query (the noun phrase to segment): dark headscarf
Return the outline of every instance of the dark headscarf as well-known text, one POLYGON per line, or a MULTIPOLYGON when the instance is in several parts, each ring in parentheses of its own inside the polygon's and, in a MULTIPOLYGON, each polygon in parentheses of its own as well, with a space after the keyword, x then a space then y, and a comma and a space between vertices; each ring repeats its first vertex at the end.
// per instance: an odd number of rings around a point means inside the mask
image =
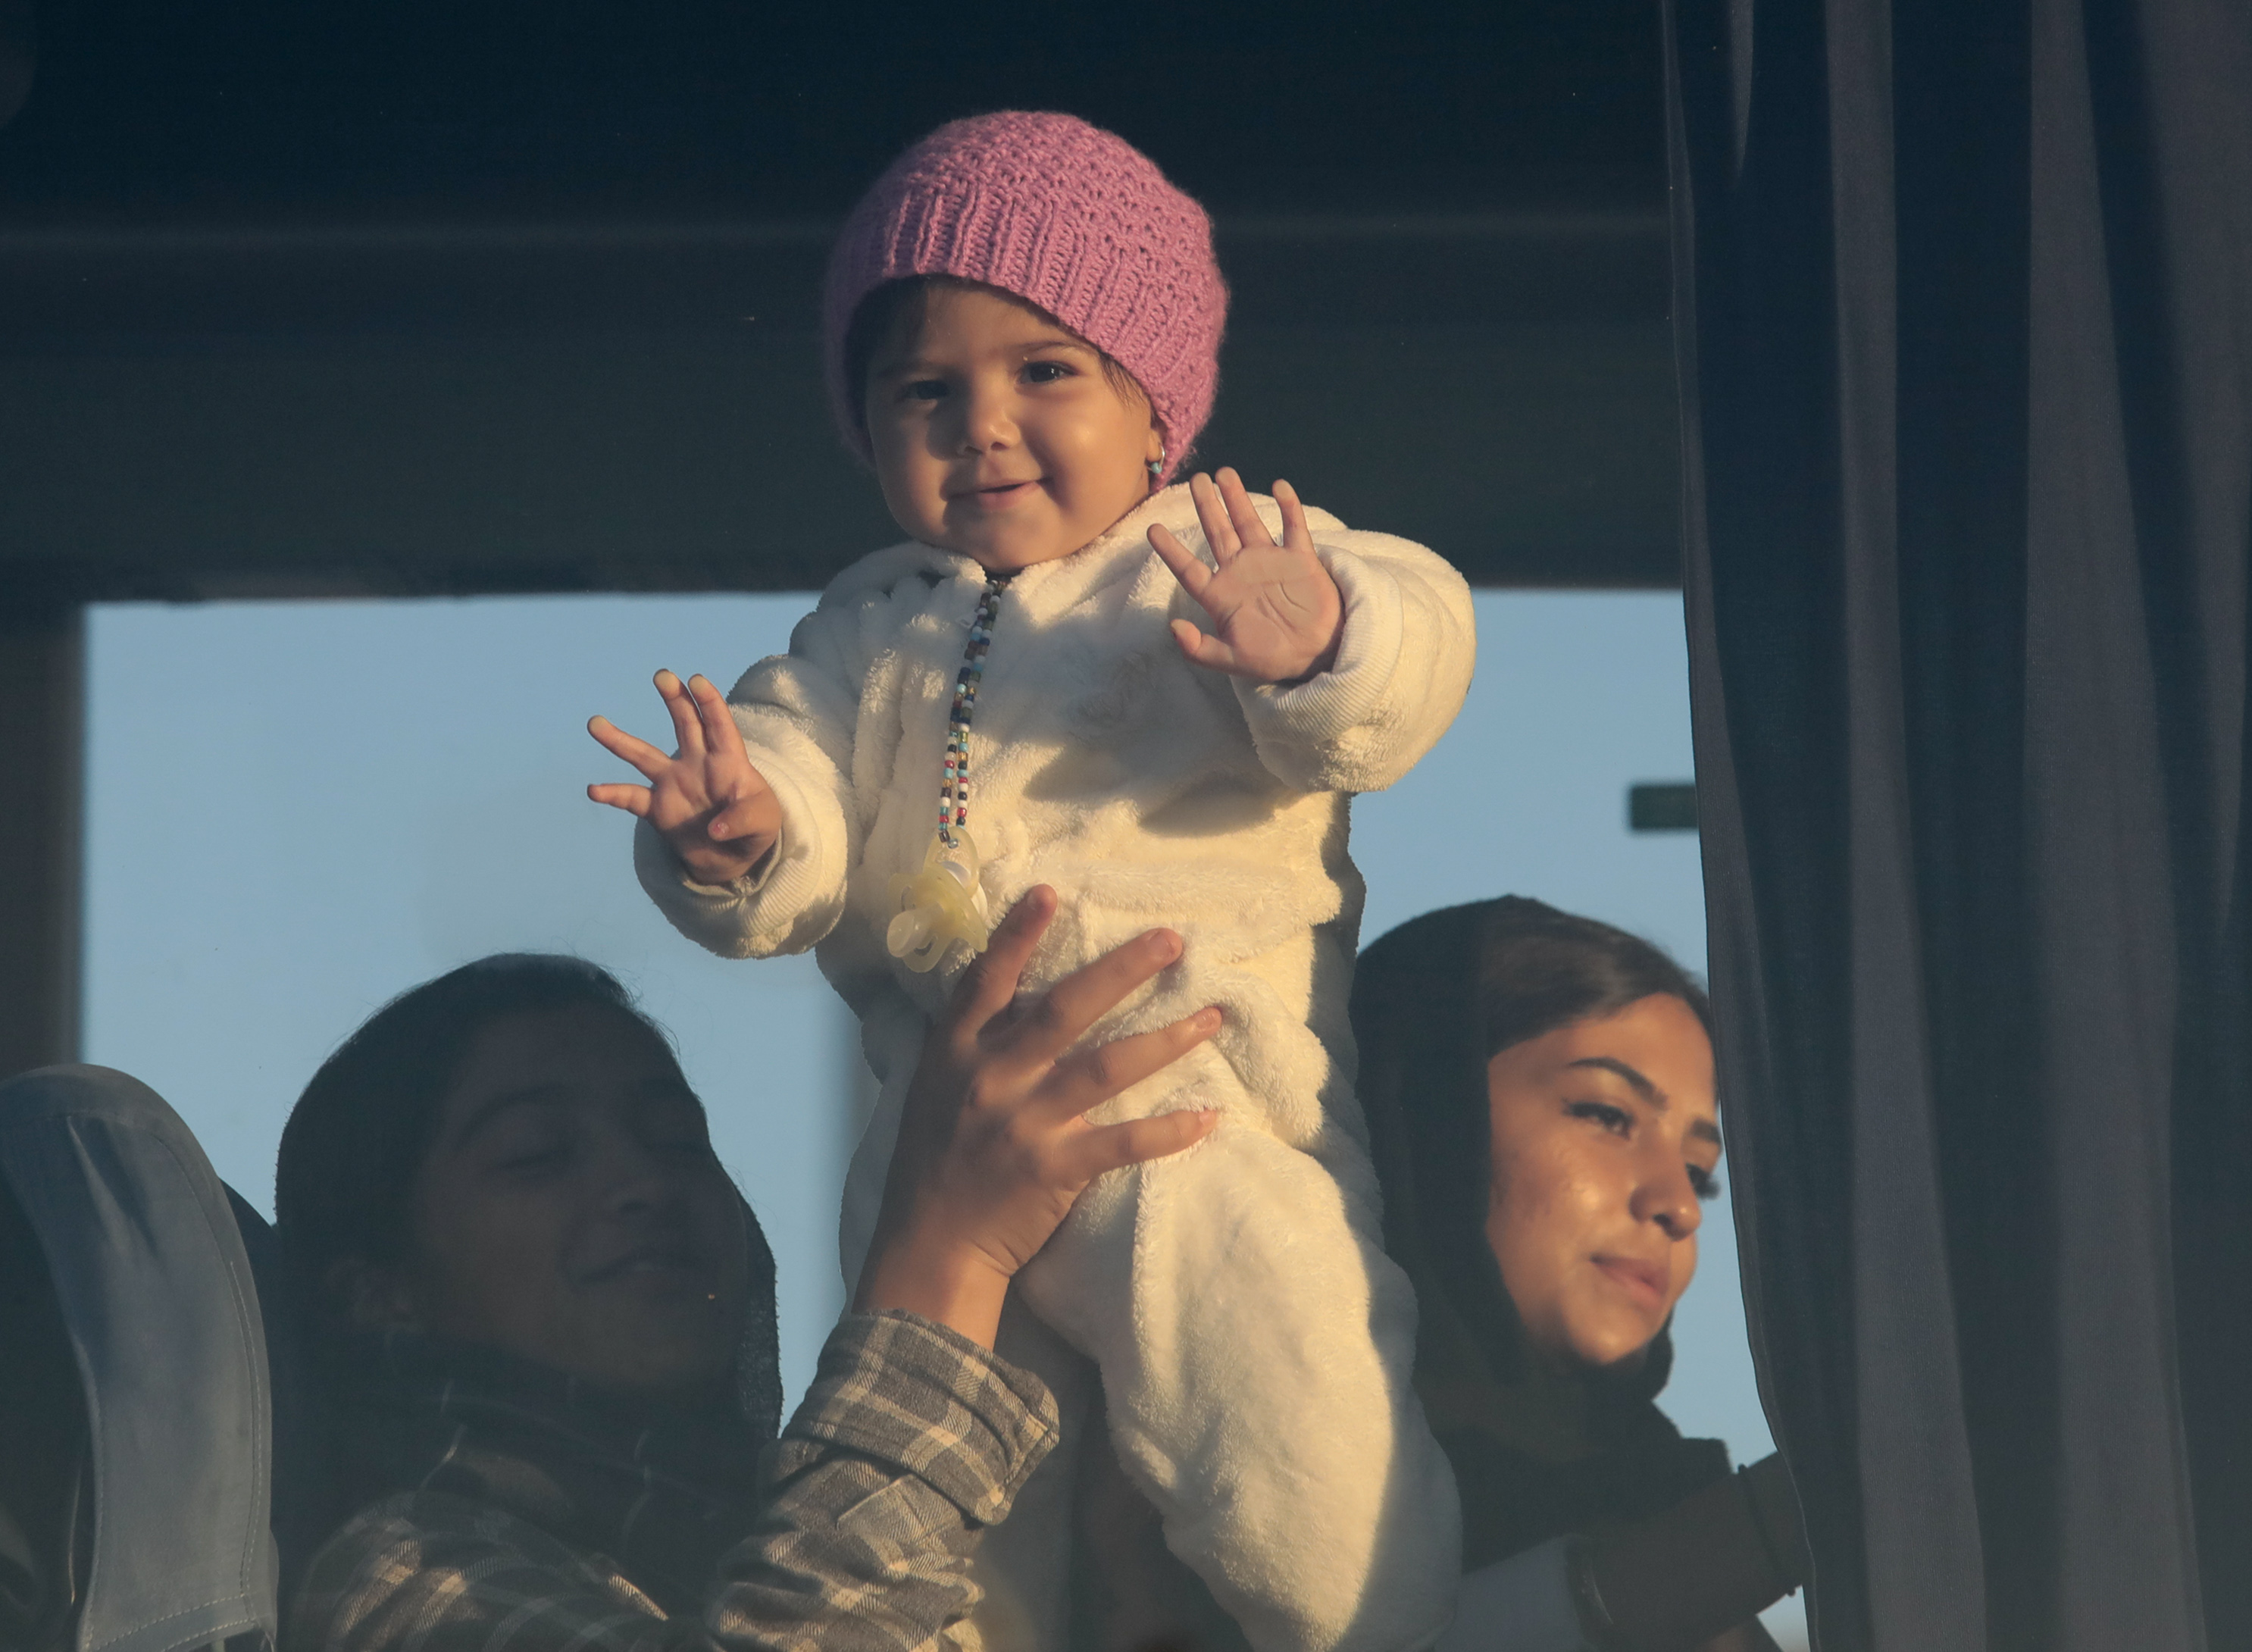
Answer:
POLYGON ((1730 1469, 1720 1441, 1685 1440, 1654 1402, 1671 1370, 1671 1336, 1664 1330, 1638 1359, 1602 1370, 1562 1371, 1534 1354, 1485 1235, 1492 1162, 1486 1064, 1498 1051, 1580 1019, 1611 1013, 1653 993, 1672 993, 1703 1016, 1704 997, 1686 975, 1648 942, 1531 899, 1511 897, 1431 912, 1388 933, 1359 956, 1351 1012, 1359 1051, 1359 1087, 1385 1198, 1387 1249, 1412 1278, 1420 1307, 1415 1384, 1435 1435, 1451 1460, 1463 1497, 1466 1570, 1485 1565, 1567 1532, 1589 1532, 1660 1512, 1730 1469))

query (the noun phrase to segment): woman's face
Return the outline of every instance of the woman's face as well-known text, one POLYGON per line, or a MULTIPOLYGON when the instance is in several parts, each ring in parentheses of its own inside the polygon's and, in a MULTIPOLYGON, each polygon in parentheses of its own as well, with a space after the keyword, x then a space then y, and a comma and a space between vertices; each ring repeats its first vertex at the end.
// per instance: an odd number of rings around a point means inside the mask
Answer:
POLYGON ((386 1288, 387 1317, 427 1331, 499 1348, 616 1390, 691 1398, 728 1382, 744 1324, 748 1285, 744 1207, 709 1143, 703 1108, 661 1043, 625 1015, 595 1008, 530 1013, 495 1022, 471 1044, 441 1107, 435 1138, 411 1190, 411 1261, 386 1288))
POLYGON ((1637 1356, 1658 1335, 1695 1271, 1701 1196, 1709 1196, 1720 1153, 1710 1042, 1696 1015, 1677 996, 1650 996, 1612 1015, 1566 1026, 1498 1052, 1488 1063, 1492 1170, 1486 1232, 1505 1285, 1535 1347, 1562 1363, 1602 1367, 1637 1356))

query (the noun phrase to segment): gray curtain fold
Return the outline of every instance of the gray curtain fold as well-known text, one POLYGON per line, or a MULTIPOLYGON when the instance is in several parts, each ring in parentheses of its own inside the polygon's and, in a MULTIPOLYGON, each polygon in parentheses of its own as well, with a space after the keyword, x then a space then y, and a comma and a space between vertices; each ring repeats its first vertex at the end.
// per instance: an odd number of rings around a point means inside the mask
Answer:
POLYGON ((225 1192, 191 1132, 160 1096, 123 1073, 88 1065, 40 1068, 0 1085, 0 1174, 40 1242, 80 1376, 88 1428, 94 1511, 93 1545, 73 1643, 80 1652, 186 1652, 241 1638, 244 1645, 271 1644, 276 1629, 276 1558, 268 1525, 271 1423, 266 1350, 253 1277, 225 1192))
POLYGON ((1766 1402, 1806 1505, 1818 1641, 1831 1649, 2252 1646, 2252 947, 2245 820, 2248 562, 2252 562, 2252 7, 2241 0, 1668 0, 1665 20, 1685 452, 1686 578, 1713 988, 1748 1298, 1766 1402))

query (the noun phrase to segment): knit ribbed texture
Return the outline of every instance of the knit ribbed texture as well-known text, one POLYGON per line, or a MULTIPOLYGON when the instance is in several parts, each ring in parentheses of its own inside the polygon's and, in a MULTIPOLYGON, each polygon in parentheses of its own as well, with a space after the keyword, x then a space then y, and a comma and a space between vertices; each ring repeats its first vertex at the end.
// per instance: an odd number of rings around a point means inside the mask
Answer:
POLYGON ((840 234, 829 267, 824 303, 824 363, 832 406, 848 444, 865 460, 872 455, 865 428, 853 418, 843 356, 846 332, 858 304, 879 285, 904 277, 941 274, 982 282, 1027 300, 1115 358, 1143 385, 1167 437, 1166 480, 1188 454, 1212 410, 1227 293, 1213 255, 1208 216, 1148 158, 1116 135, 1067 115, 1010 111, 959 120, 941 127, 900 156, 860 200, 840 234))

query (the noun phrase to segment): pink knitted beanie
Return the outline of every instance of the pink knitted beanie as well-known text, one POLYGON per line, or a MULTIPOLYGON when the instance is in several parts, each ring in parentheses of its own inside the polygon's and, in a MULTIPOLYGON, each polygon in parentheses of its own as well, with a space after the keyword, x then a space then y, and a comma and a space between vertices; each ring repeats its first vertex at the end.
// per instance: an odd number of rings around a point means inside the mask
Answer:
POLYGON ((1067 115, 1009 111, 949 121, 909 149, 885 171, 851 212, 831 256, 824 301, 824 364, 833 408, 849 445, 865 459, 872 455, 865 429, 853 419, 843 357, 846 332, 858 304, 879 284, 907 276, 944 274, 987 284, 1027 300, 1117 360, 1145 390, 1166 434, 1168 481, 1210 415, 1227 294, 1213 253, 1209 220, 1198 203, 1169 183, 1153 163, 1118 136, 1067 115))

